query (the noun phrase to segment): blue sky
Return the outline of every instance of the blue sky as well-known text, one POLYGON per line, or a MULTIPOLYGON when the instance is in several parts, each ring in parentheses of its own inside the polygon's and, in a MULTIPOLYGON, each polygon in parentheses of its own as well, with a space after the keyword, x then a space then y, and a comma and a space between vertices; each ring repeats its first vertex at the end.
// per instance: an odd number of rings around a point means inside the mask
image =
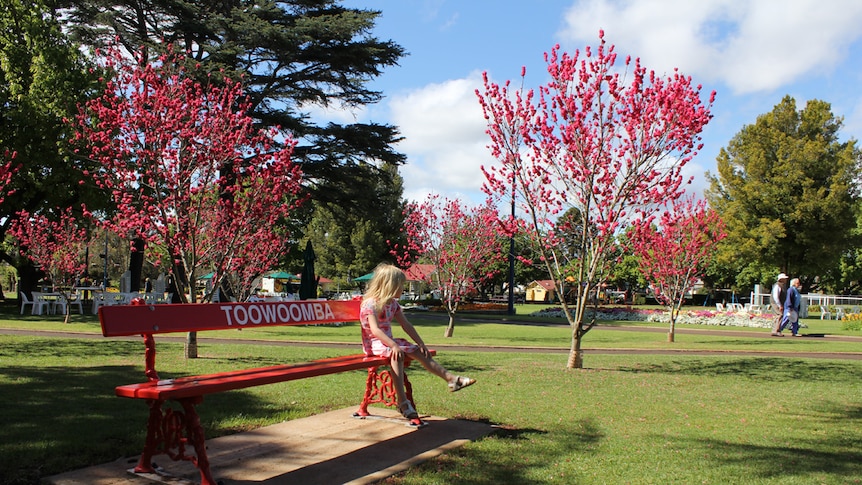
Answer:
POLYGON ((597 43, 600 28, 621 56, 639 57, 647 69, 670 74, 675 67, 704 87, 705 98, 712 89, 718 93, 712 111, 714 118, 703 132, 704 149, 687 167, 686 174, 694 177, 693 189, 699 192, 706 186, 705 171, 715 172, 715 159, 720 149, 744 126, 755 122, 757 116, 769 112, 786 94, 794 97, 800 110, 810 98, 830 102, 834 114, 844 118, 843 139, 862 139, 862 2, 855 0, 459 0, 346 0, 344 6, 382 11, 373 34, 382 39, 390 39, 403 46, 409 54, 370 85, 384 93, 384 101, 357 112, 328 112, 325 116, 346 120, 373 121, 398 125, 405 139, 396 147, 409 158, 402 170, 406 199, 422 200, 428 192, 478 202, 483 179, 479 166, 492 164, 482 114, 474 90, 481 87, 481 73, 486 70, 494 82, 519 81, 521 66, 527 67, 526 88, 534 88, 547 81, 543 56, 556 44, 569 53, 597 43))

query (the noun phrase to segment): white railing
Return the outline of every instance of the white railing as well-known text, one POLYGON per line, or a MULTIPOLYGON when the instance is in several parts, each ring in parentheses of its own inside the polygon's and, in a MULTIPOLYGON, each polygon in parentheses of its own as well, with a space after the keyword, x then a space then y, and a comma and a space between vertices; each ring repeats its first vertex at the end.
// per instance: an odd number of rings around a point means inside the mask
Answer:
MULTIPOLYGON (((801 294, 802 299, 800 311, 800 317, 805 318, 809 317, 808 310, 808 306, 817 305, 825 310, 831 308, 841 308, 840 313, 859 313, 862 309, 862 296, 842 295, 828 295, 816 293, 801 294)), ((769 292, 762 293, 760 285, 755 285, 755 291, 751 293, 751 300, 752 304, 759 304, 766 308, 771 307, 771 296, 769 292)))

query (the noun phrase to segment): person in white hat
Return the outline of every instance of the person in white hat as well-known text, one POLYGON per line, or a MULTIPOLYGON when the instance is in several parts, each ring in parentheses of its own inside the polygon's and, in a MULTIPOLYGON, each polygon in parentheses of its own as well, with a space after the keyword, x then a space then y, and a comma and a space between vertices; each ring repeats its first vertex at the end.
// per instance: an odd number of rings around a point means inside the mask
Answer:
POLYGON ((774 336, 784 336, 781 332, 781 327, 784 311, 784 305, 787 295, 787 283, 789 276, 782 272, 778 275, 776 283, 773 286, 771 294, 771 304, 774 311, 777 315, 776 319, 773 325, 771 335, 774 336))

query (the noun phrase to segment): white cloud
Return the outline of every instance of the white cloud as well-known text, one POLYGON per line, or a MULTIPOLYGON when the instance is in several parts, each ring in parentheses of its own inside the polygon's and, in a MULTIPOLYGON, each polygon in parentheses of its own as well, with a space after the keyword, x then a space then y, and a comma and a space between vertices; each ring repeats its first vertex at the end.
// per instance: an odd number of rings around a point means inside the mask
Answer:
POLYGON ((832 70, 843 59, 851 45, 859 39, 862 33, 858 26, 862 20, 862 3, 855 0, 824 1, 820 0, 705 0, 583 0, 575 3, 566 13, 567 27, 561 34, 570 49, 598 43, 598 29, 604 29, 606 41, 617 46, 618 53, 640 57, 644 66, 659 73, 671 73, 675 67, 698 80, 724 83, 737 94, 770 91, 825 70, 832 70))
POLYGON ((692 179, 691 184, 684 187, 687 193, 695 194, 699 198, 704 198, 705 194, 705 190, 710 186, 705 176, 706 171, 705 167, 693 159, 685 165, 682 170, 682 175, 684 180, 692 179))
POLYGON ((475 91, 481 84, 481 77, 477 72, 464 79, 457 79, 438 84, 431 84, 405 94, 394 97, 390 102, 391 120, 400 130, 405 139, 397 145, 397 149, 407 155, 408 161, 400 170, 405 182, 405 197, 411 200, 420 200, 430 193, 436 193, 451 198, 457 197, 463 199, 475 198, 484 181, 480 166, 493 161, 486 146, 490 141, 485 133, 486 125, 475 91))

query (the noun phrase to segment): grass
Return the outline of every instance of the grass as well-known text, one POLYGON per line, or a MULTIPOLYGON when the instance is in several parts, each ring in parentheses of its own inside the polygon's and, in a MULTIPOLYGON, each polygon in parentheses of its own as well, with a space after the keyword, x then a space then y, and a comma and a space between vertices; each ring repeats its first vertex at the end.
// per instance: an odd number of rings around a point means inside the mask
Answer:
MULTIPOLYGON (((658 355, 586 355, 584 371, 565 371, 565 353, 505 352, 468 352, 451 349, 440 352, 438 360, 450 369, 479 378, 479 385, 452 395, 438 379, 417 369, 411 373, 421 411, 451 418, 482 420, 497 425, 498 432, 384 481, 388 484, 602 484, 606 483, 823 484, 862 483, 862 361, 767 357, 658 355)), ((144 437, 145 405, 113 396, 113 386, 143 380, 143 351, 140 341, 0 335, 0 483, 7 485, 32 484, 45 476, 138 454, 144 437)), ((211 395, 199 409, 209 438, 357 404, 365 378, 362 371, 211 395)), ((339 327, 298 327, 200 334, 236 339, 226 344, 202 341, 199 359, 184 360, 181 343, 159 342, 158 367, 163 378, 340 355, 345 349, 258 345, 247 339, 357 341, 358 327, 350 325, 339 327)), ((814 339, 732 337, 679 333, 675 344, 667 344, 664 331, 636 332, 614 330, 625 323, 591 330, 584 342, 587 348, 651 348, 735 350, 859 351, 859 343, 814 339)), ((568 327, 492 323, 470 320, 457 323, 452 342, 441 338, 446 320, 417 315, 413 319, 425 339, 433 344, 568 347, 568 327)), ((69 326, 56 319, 21 318, 8 311, 0 317, 0 328, 39 328, 96 334, 100 331, 94 317, 75 317, 69 326)), ((830 333, 828 322, 808 321, 811 332, 830 333)))

